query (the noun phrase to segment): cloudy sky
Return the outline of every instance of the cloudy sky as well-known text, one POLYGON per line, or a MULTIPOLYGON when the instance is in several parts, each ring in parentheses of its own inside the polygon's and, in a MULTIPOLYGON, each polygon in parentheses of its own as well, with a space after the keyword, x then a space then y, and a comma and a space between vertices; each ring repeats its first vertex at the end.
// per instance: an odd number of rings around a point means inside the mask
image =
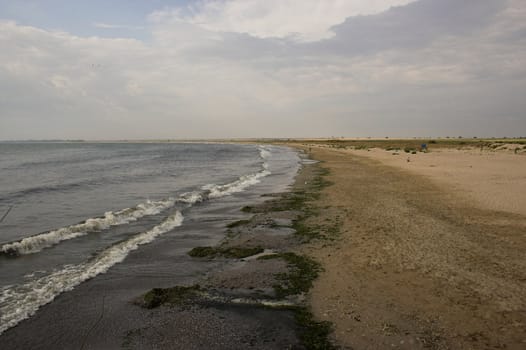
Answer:
POLYGON ((526 136, 526 0, 516 0, 166 0, 0 0, 0 139, 105 139, 364 136, 380 137, 445 136, 526 136))

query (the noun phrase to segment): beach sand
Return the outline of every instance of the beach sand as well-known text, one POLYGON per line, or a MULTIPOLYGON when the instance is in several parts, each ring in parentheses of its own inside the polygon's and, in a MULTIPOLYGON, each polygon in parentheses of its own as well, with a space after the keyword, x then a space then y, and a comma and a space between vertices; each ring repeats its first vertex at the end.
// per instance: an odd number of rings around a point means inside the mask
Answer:
POLYGON ((467 199, 471 205, 490 210, 501 211, 526 215, 526 155, 509 152, 493 152, 471 148, 457 150, 441 148, 435 149, 428 153, 409 154, 402 152, 393 152, 376 148, 368 151, 348 150, 353 154, 377 160, 384 164, 396 167, 417 175, 423 175, 448 191, 452 191, 467 199))
POLYGON ((306 223, 312 227, 339 226, 339 234, 335 240, 319 240, 302 247, 303 251, 323 264, 324 271, 316 281, 309 295, 309 302, 317 318, 334 322, 333 340, 336 344, 356 349, 419 349, 522 349, 526 348, 526 196, 525 155, 476 150, 433 150, 429 153, 408 154, 401 152, 397 155, 381 150, 352 150, 321 145, 298 145, 310 152, 312 158, 322 161, 322 166, 331 172, 326 178, 334 184, 324 189, 315 204, 319 210, 306 223))

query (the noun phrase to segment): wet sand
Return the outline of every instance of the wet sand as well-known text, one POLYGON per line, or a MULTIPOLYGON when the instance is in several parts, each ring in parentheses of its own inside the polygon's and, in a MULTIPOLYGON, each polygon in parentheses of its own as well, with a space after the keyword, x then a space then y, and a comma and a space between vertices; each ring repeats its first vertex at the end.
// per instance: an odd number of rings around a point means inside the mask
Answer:
MULTIPOLYGON (((149 317, 143 317, 144 325, 128 333, 125 340, 125 346, 134 349, 285 349, 309 349, 311 345, 303 338, 312 326, 299 323, 296 314, 305 308, 304 294, 295 290, 285 296, 277 295, 276 286, 289 287, 289 281, 279 276, 287 276, 295 267, 277 255, 297 251, 304 241, 304 237, 298 236, 292 226, 303 214, 303 210, 298 210, 290 204, 296 200, 295 193, 310 193, 319 191, 309 186, 320 168, 305 166, 298 175, 291 192, 274 194, 261 203, 243 208, 246 213, 242 220, 230 222, 225 238, 212 247, 217 253, 193 258, 197 261, 222 262, 220 267, 212 269, 198 280, 199 290, 178 303, 163 302, 160 307, 146 311, 149 317), (261 249, 257 254, 241 258, 231 258, 218 252, 233 249, 261 249)), ((144 304, 146 299, 138 298, 135 304, 144 304)))
POLYGON ((421 349, 524 349, 526 345, 526 218, 523 206, 525 178, 521 172, 526 158, 522 155, 482 155, 452 151, 412 155, 394 155, 390 152, 340 149, 314 145, 303 145, 315 159, 321 160, 330 173, 326 178, 334 184, 326 188, 315 205, 322 210, 306 222, 313 227, 338 226, 339 234, 335 241, 319 240, 304 247, 304 252, 321 262, 325 269, 311 291, 309 301, 317 318, 334 322, 335 330, 332 336, 335 343, 355 349, 421 349))

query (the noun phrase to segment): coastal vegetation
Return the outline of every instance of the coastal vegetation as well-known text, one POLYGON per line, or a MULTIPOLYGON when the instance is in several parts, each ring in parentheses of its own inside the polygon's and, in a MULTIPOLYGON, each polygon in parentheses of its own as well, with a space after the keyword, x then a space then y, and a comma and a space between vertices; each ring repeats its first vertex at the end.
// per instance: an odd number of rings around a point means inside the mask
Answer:
POLYGON ((276 279, 280 282, 274 286, 276 297, 283 298, 292 295, 296 295, 308 292, 312 285, 313 281, 317 278, 321 268, 321 264, 306 256, 300 255, 290 252, 262 256, 258 259, 264 260, 273 259, 282 259, 287 262, 289 268, 288 272, 276 275, 276 279))
POLYGON ((235 221, 227 225, 227 228, 233 228, 245 225, 249 223, 251 221, 249 220, 237 220, 239 221, 235 221))
POLYGON ((294 311, 296 323, 300 326, 299 338, 308 350, 334 350, 338 348, 329 341, 329 336, 333 329, 331 322, 325 321, 316 321, 312 313, 305 307, 297 307, 294 311))
MULTIPOLYGON (((275 261, 283 268, 274 274, 269 286, 274 292, 270 294, 248 294, 240 288, 238 292, 235 284, 230 287, 229 295, 221 295, 221 291, 212 286, 178 286, 170 288, 156 288, 143 295, 140 304, 147 308, 154 308, 161 305, 176 306, 186 304, 194 304, 201 307, 220 304, 224 307, 234 307, 233 300, 236 294, 250 307, 282 310, 292 312, 297 336, 305 349, 326 350, 336 349, 328 339, 333 327, 330 322, 316 320, 307 306, 296 297, 307 293, 322 270, 321 264, 308 256, 299 254, 294 251, 298 244, 302 244, 315 240, 333 239, 339 232, 340 221, 328 222, 323 225, 312 225, 308 220, 319 215, 321 209, 314 205, 314 201, 320 198, 321 190, 332 184, 325 179, 329 173, 327 169, 323 168, 323 164, 318 163, 305 166, 303 171, 308 174, 297 180, 291 191, 272 198, 259 205, 241 207, 242 212, 254 214, 251 218, 239 220, 226 225, 227 235, 221 245, 196 247, 189 251, 188 255, 195 258, 215 258, 240 259, 263 253, 266 249, 275 252, 270 254, 260 256, 252 262, 256 267, 260 263, 275 261), (272 246, 250 243, 250 239, 238 239, 252 235, 254 226, 260 230, 266 226, 269 230, 293 229, 292 239, 296 242, 294 246, 272 246), (288 224, 272 219, 273 215, 291 217, 288 224)), ((255 270, 256 276, 265 272, 255 270)))
POLYGON ((374 138, 360 139, 332 138, 330 139, 314 139, 294 140, 284 141, 284 143, 294 144, 315 145, 322 145, 326 147, 343 149, 366 150, 373 148, 378 148, 390 151, 405 150, 416 151, 421 149, 422 144, 426 144, 430 148, 449 148, 454 149, 466 147, 495 149, 507 144, 526 145, 526 140, 523 138, 503 138, 499 139, 493 138, 479 138, 447 137, 445 138, 417 138, 395 139, 372 139, 374 138))
POLYGON ((177 286, 169 288, 155 288, 149 291, 143 296, 142 301, 142 305, 146 308, 150 309, 155 308, 163 304, 179 305, 193 296, 197 295, 197 294, 202 288, 198 285, 194 285, 190 286, 177 286))
POLYGON ((244 258, 258 254, 262 253, 264 250, 261 246, 253 247, 244 247, 240 246, 230 247, 215 247, 205 246, 203 247, 196 247, 189 251, 188 254, 193 257, 205 257, 212 258, 222 256, 222 257, 238 259, 244 258))

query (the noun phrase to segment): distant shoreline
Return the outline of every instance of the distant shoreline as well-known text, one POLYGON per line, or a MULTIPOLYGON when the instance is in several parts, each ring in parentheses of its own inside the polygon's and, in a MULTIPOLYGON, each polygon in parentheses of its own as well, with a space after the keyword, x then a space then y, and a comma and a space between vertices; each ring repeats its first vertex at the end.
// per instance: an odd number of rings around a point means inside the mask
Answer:
POLYGON ((445 137, 396 137, 392 138, 350 137, 333 138, 319 137, 308 137, 302 138, 298 137, 290 138, 285 137, 277 138, 267 137, 269 138, 215 138, 161 139, 102 139, 98 140, 82 139, 38 139, 16 140, 0 140, 0 143, 226 143, 285 143, 312 142, 326 144, 342 144, 362 143, 366 143, 374 147, 373 145, 398 144, 407 143, 427 143, 432 142, 441 145, 471 145, 483 142, 508 143, 513 143, 526 144, 526 137, 483 137, 479 138, 445 137))

